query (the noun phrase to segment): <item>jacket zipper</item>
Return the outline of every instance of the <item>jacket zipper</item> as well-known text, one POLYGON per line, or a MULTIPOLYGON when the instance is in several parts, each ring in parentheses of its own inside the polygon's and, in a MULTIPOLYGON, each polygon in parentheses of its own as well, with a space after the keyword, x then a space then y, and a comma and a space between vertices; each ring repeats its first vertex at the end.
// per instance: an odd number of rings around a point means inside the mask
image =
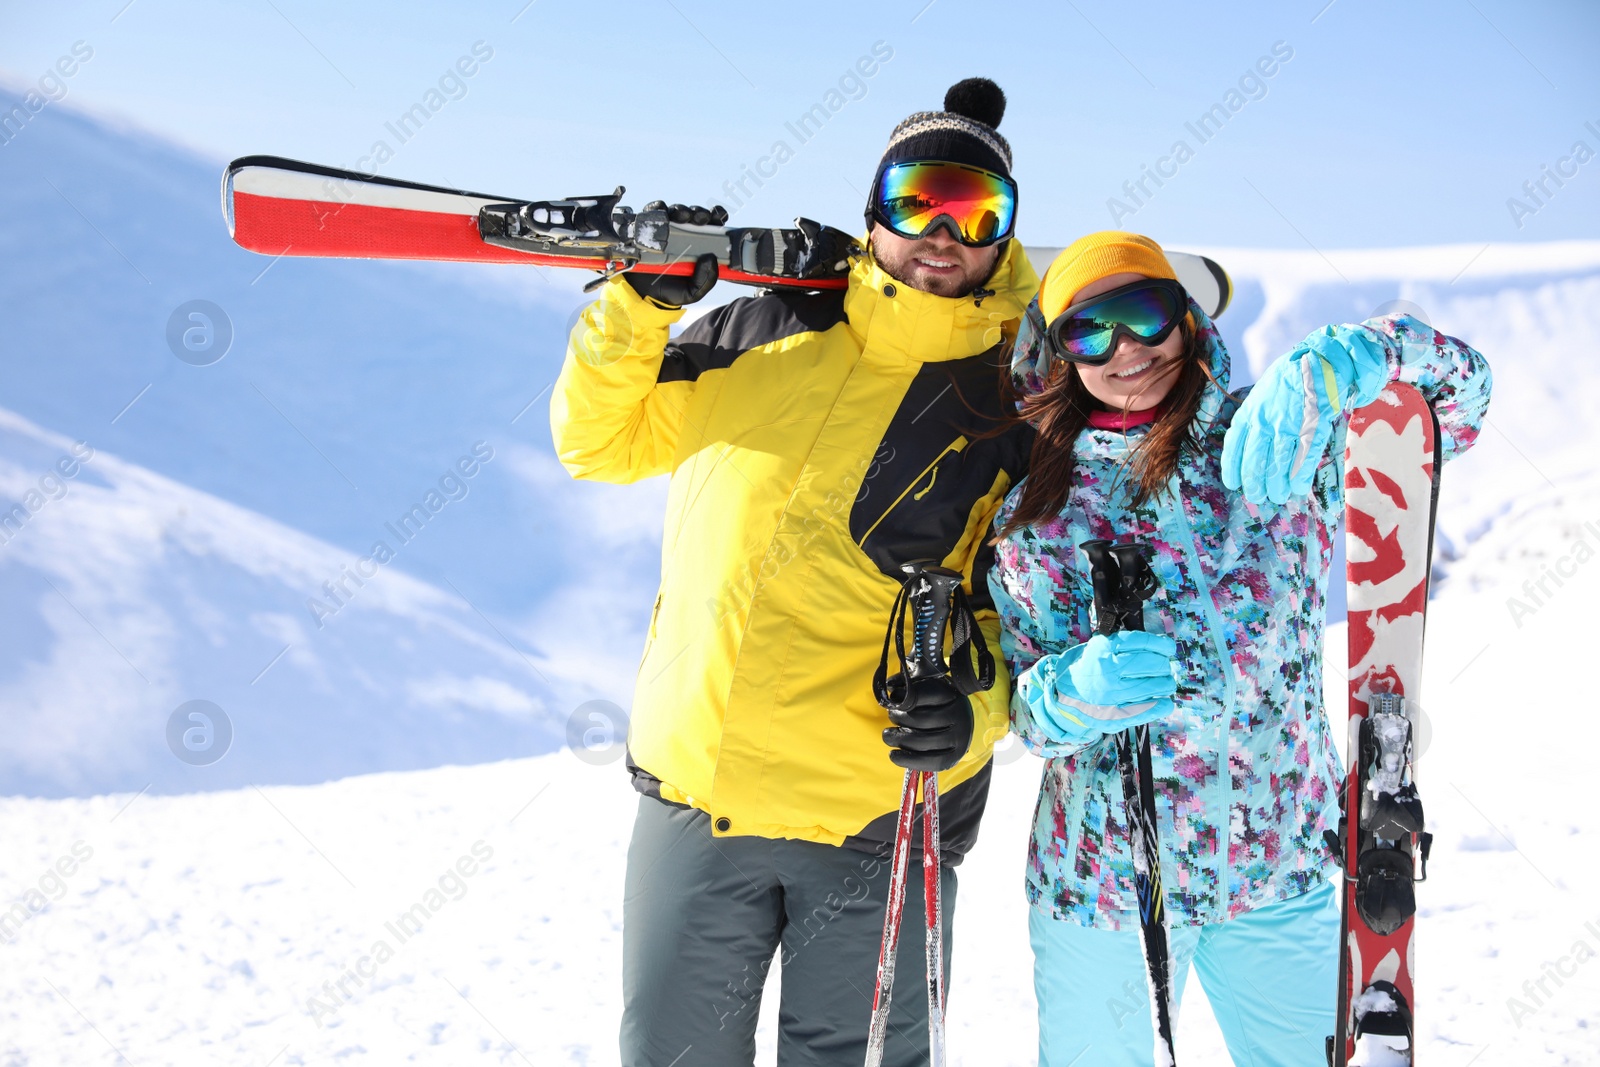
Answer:
POLYGON ((1180 485, 1176 476, 1169 485, 1174 505, 1172 511, 1182 534, 1182 545, 1194 579, 1216 652, 1222 662, 1227 683, 1227 702, 1219 719, 1219 746, 1218 787, 1222 824, 1219 828, 1219 845, 1217 867, 1218 889, 1217 922, 1227 918, 1229 891, 1229 857, 1231 850, 1231 808, 1232 792, 1229 753, 1229 721, 1238 699, 1235 666, 1228 651, 1224 630, 1201 566, 1192 528, 1183 509, 1180 485))
POLYGON ((923 479, 931 474, 927 486, 912 499, 918 499, 931 488, 936 478, 937 468, 944 458, 953 453, 960 453, 969 441, 964 435, 956 438, 897 496, 867 530, 857 542, 857 547, 862 547, 865 541, 887 517, 923 479))

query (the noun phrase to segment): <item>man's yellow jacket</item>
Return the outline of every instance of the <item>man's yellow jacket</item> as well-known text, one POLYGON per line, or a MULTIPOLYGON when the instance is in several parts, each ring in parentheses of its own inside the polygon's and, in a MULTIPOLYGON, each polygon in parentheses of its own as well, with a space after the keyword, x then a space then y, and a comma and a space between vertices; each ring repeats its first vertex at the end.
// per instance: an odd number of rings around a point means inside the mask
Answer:
MULTIPOLYGON (((636 685, 627 749, 636 784, 645 792, 709 812, 716 835, 754 835, 874 848, 892 837, 903 772, 891 763, 880 733, 889 724, 870 687, 905 561, 932 558, 962 572, 980 627, 998 660, 998 628, 987 587, 990 523, 1008 490, 1025 472, 1033 431, 1000 421, 1008 409, 1000 385, 1011 335, 1039 282, 1019 243, 1011 241, 985 287, 961 299, 933 296, 894 280, 866 253, 853 260, 847 290, 828 293, 770 293, 736 300, 701 316, 673 340, 668 329, 684 313, 641 298, 623 279, 609 281, 575 328, 550 406, 556 453, 573 477, 621 483, 670 474, 659 587, 636 685)), ((994 688, 973 697, 974 740, 962 763, 940 776, 944 851, 953 862, 971 846, 986 795, 993 745, 1006 733, 1009 686, 1002 667, 994 688)))

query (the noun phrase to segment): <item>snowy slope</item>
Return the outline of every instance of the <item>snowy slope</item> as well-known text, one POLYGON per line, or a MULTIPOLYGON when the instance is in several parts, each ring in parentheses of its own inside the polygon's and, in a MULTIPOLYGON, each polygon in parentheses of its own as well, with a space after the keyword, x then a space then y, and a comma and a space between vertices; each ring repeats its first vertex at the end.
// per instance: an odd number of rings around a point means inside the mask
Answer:
MULTIPOLYGON (((363 777, 312 787, 253 789, 199 795, 0 800, 0 885, 48 909, 13 922, 0 975, 0 1065, 108 1064, 119 1052, 134 1064, 489 1063, 615 1065, 620 989, 620 885, 634 797, 613 761, 595 766, 566 753, 485 765, 363 777), (428 920, 388 928, 420 903, 428 920), (65 858, 73 874, 49 874, 65 858)), ((1590 715, 1557 657, 1578 655, 1588 607, 1600 593, 1600 564, 1564 567, 1576 574, 1518 629, 1503 606, 1522 579, 1600 542, 1600 483, 1588 482, 1520 509, 1458 561, 1456 582, 1434 602, 1425 696, 1437 732, 1424 751, 1424 785, 1435 844, 1432 878, 1423 888, 1420 1030, 1426 1064, 1523 1067, 1593 1063, 1600 999, 1600 902, 1595 899, 1600 818, 1589 798, 1591 746, 1564 738, 1561 728, 1590 715), (1547 986, 1536 1005, 1523 986, 1543 978, 1547 986), (1546 977, 1546 963, 1571 973, 1558 986, 1546 977)), ((1034 1008, 1021 881, 1026 834, 1040 763, 1013 751, 1003 755, 981 843, 961 869, 951 1008, 951 1064, 990 1067, 1033 1064, 1034 1008)), ((1179 1021, 1183 1063, 1211 1067, 1228 1063, 1202 998, 1192 992, 1179 1021)), ((760 1063, 771 1063, 775 996, 764 1002, 760 1063)), ((1340 634, 1330 636, 1329 689, 1338 686, 1340 634)))
MULTIPOLYGON (((255 789, 170 797, 125 795, 63 800, 0 799, 0 884, 23 909, 0 913, 0 1065, 107 1064, 120 1053, 133 1063, 617 1063, 614 1032, 620 1006, 620 884, 634 799, 613 748, 594 764, 564 752, 527 760, 358 778, 312 787, 255 789)), ((1527 1067, 1592 1063, 1600 1000, 1600 903, 1595 897, 1600 816, 1591 800, 1592 753, 1586 730, 1593 706, 1575 683, 1584 660, 1589 609, 1600 594, 1600 476, 1520 499, 1460 557, 1431 614, 1424 706, 1435 729, 1422 740, 1422 776, 1435 845, 1431 880, 1422 887, 1420 1034, 1428 1064, 1527 1067)), ((985 1067, 1033 1064, 1034 1022, 1021 868, 1040 764, 1010 745, 1003 751, 982 839, 960 872, 951 1009, 951 1063, 985 1067)), ((1201 995, 1192 990, 1178 1030, 1185 1064, 1217 1067, 1228 1062, 1201 995)), ((778 974, 764 1007, 760 1063, 770 1063, 778 974)), ((1339 691, 1342 627, 1329 635, 1328 690, 1339 691)))

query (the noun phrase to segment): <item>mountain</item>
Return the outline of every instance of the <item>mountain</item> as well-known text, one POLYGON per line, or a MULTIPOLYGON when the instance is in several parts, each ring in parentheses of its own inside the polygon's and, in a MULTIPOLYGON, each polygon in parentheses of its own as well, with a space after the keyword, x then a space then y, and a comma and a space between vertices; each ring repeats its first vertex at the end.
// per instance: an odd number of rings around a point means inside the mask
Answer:
MULTIPOLYGON (((221 163, 60 104, 39 113, 0 152, 0 515, 39 492, 40 510, 0 541, 0 708, 19 727, 0 751, 0 794, 83 795, 149 787, 155 793, 316 782, 347 775, 550 753, 589 730, 621 731, 657 574, 665 485, 605 486, 572 482, 553 457, 546 408, 584 278, 534 268, 260 258, 229 242, 217 203, 221 163), (234 735, 222 760, 199 767, 174 756, 168 726, 196 699, 220 708, 234 735), (216 305, 212 350, 196 354, 180 343, 195 300, 216 305), (74 447, 92 452, 56 500, 37 487, 74 447)), ((1479 447, 1446 471, 1439 544, 1441 590, 1454 580, 1456 560, 1522 500, 1594 469, 1592 427, 1600 413, 1593 358, 1600 333, 1600 242, 1353 251, 1202 249, 1231 269, 1238 296, 1220 320, 1241 383, 1314 327, 1404 305, 1487 352, 1497 371, 1494 407, 1479 447)))
POLYGON ((0 283, 6 326, 0 345, 0 510, 16 505, 73 443, 93 453, 66 493, 0 549, 0 634, 0 705, 26 728, 0 751, 0 791, 55 795, 150 787, 157 793, 265 782, 313 782, 351 773, 503 758, 558 748, 575 711, 594 699, 626 706, 658 565, 662 485, 624 488, 573 483, 550 449, 546 405, 582 280, 538 271, 259 258, 229 242, 218 207, 220 164, 61 106, 51 106, 0 151, 0 283), (181 703, 209 699, 236 723, 234 746, 220 763, 192 768, 167 752, 166 723, 181 703), (177 356, 167 337, 175 310, 199 298, 221 308, 233 337, 222 359, 203 366, 177 356), (382 541, 394 554, 339 612, 324 584, 344 579, 382 541), (389 531, 431 492, 446 504, 404 543, 389 531))

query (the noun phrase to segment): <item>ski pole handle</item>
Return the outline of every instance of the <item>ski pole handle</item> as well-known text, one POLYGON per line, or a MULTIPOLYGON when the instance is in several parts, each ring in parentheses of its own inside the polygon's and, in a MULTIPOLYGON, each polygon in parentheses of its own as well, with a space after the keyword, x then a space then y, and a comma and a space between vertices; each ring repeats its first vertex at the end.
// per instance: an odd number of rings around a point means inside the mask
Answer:
POLYGON ((944 657, 944 636, 949 624, 954 595, 963 580, 960 573, 926 560, 916 560, 902 565, 901 570, 906 574, 910 608, 913 620, 913 647, 905 657, 904 668, 907 679, 939 678, 949 673, 950 668, 944 657))
POLYGON ((1107 635, 1123 630, 1144 630, 1143 603, 1157 592, 1158 582, 1148 562, 1154 550, 1147 544, 1135 541, 1117 544, 1105 539, 1093 539, 1080 543, 1079 548, 1089 560, 1094 607, 1094 628, 1096 633, 1107 635))
POLYGON ((891 612, 880 659, 872 680, 873 692, 880 705, 889 710, 905 710, 914 704, 913 690, 945 678, 964 696, 990 689, 994 681, 994 660, 962 588, 963 575, 928 558, 901 564, 900 570, 906 576, 891 612), (905 615, 912 615, 913 641, 908 649, 905 638, 905 615), (947 630, 952 642, 952 654, 947 660, 944 647, 947 630), (891 650, 897 671, 890 674, 891 650))
POLYGON ((1097 633, 1109 635, 1117 630, 1115 605, 1116 593, 1120 580, 1120 569, 1110 550, 1113 543, 1105 539, 1093 539, 1080 543, 1079 548, 1089 560, 1091 581, 1093 590, 1094 628, 1097 633))
POLYGON ((1158 584, 1149 562, 1153 549, 1147 544, 1138 541, 1111 545, 1110 552, 1118 565, 1121 581, 1119 592, 1120 624, 1122 629, 1144 631, 1143 603, 1155 593, 1158 584))

